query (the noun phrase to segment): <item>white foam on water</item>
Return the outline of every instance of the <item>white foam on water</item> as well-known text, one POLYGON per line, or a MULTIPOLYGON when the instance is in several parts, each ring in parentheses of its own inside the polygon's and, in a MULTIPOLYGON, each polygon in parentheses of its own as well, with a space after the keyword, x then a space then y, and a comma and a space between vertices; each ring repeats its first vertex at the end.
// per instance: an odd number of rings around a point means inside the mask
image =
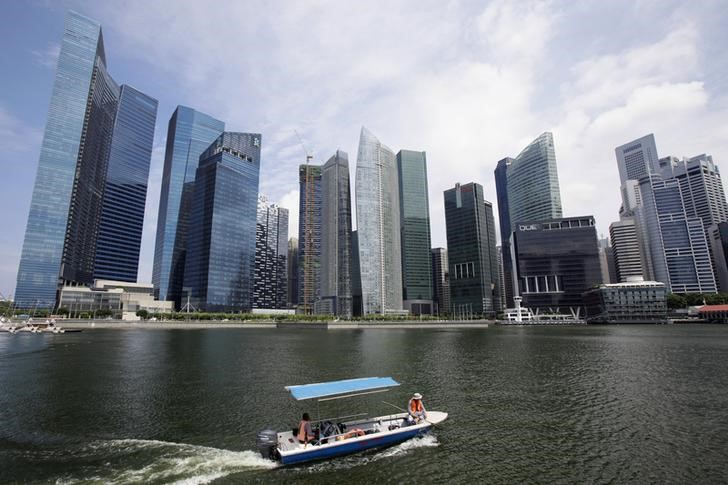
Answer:
POLYGON ((390 448, 385 449, 378 453, 373 458, 373 460, 404 454, 411 450, 421 448, 430 448, 439 446, 439 442, 434 434, 429 433, 423 436, 410 439, 390 448))
POLYGON ((95 477, 90 480, 113 484, 120 483, 158 481, 185 484, 197 484, 208 483, 216 479, 235 473, 257 469, 269 469, 278 466, 276 462, 262 458, 258 453, 250 450, 242 451, 235 451, 188 444, 149 440, 124 439, 99 442, 90 445, 90 449, 105 449, 107 453, 118 453, 122 456, 143 451, 149 453, 150 462, 140 467, 121 470, 108 469, 109 477, 95 477))

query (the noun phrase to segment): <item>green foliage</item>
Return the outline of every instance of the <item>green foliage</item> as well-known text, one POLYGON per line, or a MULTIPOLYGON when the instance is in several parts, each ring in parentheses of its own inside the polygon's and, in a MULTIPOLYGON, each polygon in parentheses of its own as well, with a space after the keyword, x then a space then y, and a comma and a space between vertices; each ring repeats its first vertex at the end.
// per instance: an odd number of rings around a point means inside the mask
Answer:
POLYGON ((91 318, 91 314, 87 312, 82 312, 79 314, 79 318, 83 319, 87 319, 91 318))
POLYGON ((56 314, 60 316, 68 316, 70 313, 69 309, 65 308, 66 307, 61 307, 56 310, 56 314))
POLYGON ((149 317, 149 313, 147 310, 143 309, 140 309, 136 311, 136 316, 140 317, 142 319, 146 319, 149 317))
POLYGON ((705 304, 711 305, 728 304, 728 293, 712 293, 708 294, 694 293, 689 293, 681 294, 673 293, 667 295, 667 304, 669 309, 676 309, 685 308, 689 306, 701 306, 705 304))

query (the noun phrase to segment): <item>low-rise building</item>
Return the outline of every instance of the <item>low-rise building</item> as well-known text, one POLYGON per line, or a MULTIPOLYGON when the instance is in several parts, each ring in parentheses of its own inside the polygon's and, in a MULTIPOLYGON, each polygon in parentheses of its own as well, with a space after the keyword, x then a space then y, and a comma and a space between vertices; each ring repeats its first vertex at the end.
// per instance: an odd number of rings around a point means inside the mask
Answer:
POLYGON ((627 282, 601 285, 597 288, 585 292, 583 296, 585 306, 587 323, 665 323, 667 318, 666 287, 664 283, 652 281, 645 281, 640 277, 629 277, 627 282))
POLYGON ((698 315, 701 320, 707 321, 711 323, 728 323, 728 305, 724 304, 718 305, 704 305, 698 309, 698 315))
POLYGON ((173 301, 160 301, 154 299, 154 286, 150 283, 136 283, 107 280, 95 280, 91 287, 66 285, 61 289, 59 308, 65 308, 71 316, 77 316, 83 313, 93 314, 101 310, 111 311, 113 315, 120 316, 126 320, 137 320, 136 311, 145 310, 150 313, 164 313, 173 311, 173 301))

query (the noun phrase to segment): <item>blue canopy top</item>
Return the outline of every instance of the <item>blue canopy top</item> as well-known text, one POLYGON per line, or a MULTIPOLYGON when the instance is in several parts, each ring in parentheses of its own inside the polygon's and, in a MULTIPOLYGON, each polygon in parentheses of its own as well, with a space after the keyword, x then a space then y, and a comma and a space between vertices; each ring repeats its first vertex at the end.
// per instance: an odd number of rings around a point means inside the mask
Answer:
POLYGON ((390 377, 369 377, 365 378, 351 379, 312 384, 300 385, 286 386, 285 389, 291 392, 293 398, 300 400, 354 393, 397 386, 401 385, 390 377))

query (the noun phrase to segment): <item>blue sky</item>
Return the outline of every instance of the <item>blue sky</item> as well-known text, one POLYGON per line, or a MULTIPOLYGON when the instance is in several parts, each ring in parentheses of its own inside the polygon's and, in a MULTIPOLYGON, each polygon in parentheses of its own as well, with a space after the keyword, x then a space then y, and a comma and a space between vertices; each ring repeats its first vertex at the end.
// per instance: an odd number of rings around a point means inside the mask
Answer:
POLYGON ((26 2, 6 0, 0 20, 0 165, 0 200, 4 214, 0 240, 0 294, 12 295, 66 9, 72 8, 102 23, 109 70, 116 81, 134 86, 160 100, 140 266, 140 281, 150 281, 167 122, 177 104, 185 104, 224 120, 229 130, 263 133, 261 191, 292 210, 292 229, 297 225, 297 166, 305 157, 293 130, 298 130, 318 161, 325 161, 338 148, 348 151, 353 178, 360 126, 365 125, 393 150, 427 150, 433 246, 445 246, 442 191, 461 181, 483 183, 487 199, 496 201, 492 170, 499 159, 515 155, 542 131, 553 131, 565 215, 594 214, 601 234, 618 218, 619 186, 614 147, 653 131, 660 155, 690 156, 709 152, 720 166, 728 159, 728 31, 728 10, 724 1, 503 1, 481 2, 457 1, 342 2, 332 1, 86 1, 26 2))

